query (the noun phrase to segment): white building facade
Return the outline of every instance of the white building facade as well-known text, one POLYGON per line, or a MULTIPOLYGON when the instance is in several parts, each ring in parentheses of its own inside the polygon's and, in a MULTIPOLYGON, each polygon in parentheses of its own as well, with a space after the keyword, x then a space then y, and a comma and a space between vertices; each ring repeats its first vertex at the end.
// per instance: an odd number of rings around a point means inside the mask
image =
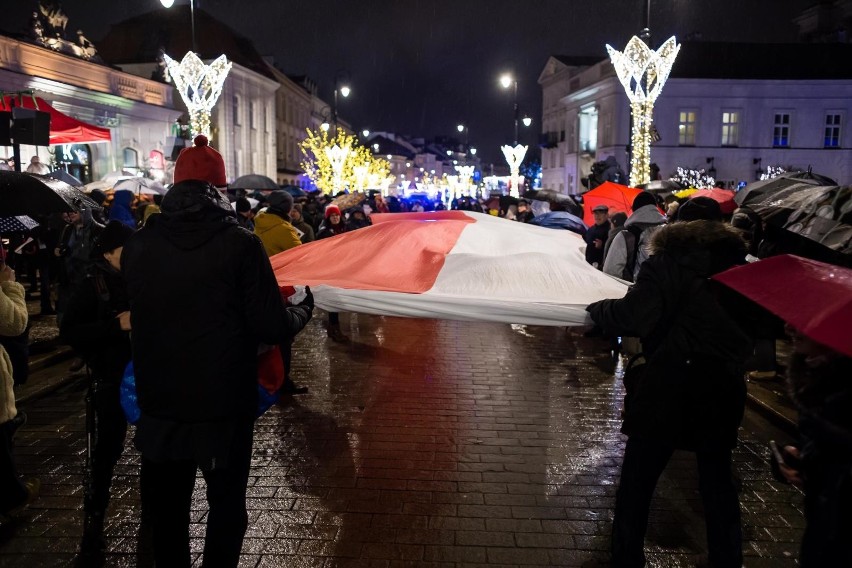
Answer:
MULTIPOLYGON (((833 50, 839 60, 850 54, 847 45, 812 44, 756 47, 745 44, 685 44, 669 79, 655 105, 654 123, 660 138, 651 146, 651 161, 659 165, 663 179, 673 175, 677 167, 707 170, 728 187, 755 180, 769 165, 804 171, 810 168, 843 184, 852 183, 852 132, 849 127, 852 105, 852 71, 849 64, 818 64, 805 69, 796 62, 826 56, 833 50), (776 60, 769 59, 774 51, 776 60)), ((630 116, 627 98, 608 58, 594 64, 577 64, 569 58, 551 57, 539 79, 543 92, 542 187, 565 193, 580 193, 585 190, 580 180, 589 174, 592 163, 613 155, 626 171, 629 165, 630 116)))
MULTIPOLYGON (((83 122, 110 129, 111 141, 46 147, 22 146, 21 155, 24 168, 32 155, 39 155, 42 162, 65 168, 85 182, 99 179, 108 172, 125 169, 135 174, 142 174, 162 180, 167 174, 167 139, 172 133, 172 126, 181 113, 174 108, 171 86, 132 75, 107 66, 57 52, 50 49, 5 36, 0 36, 0 91, 10 93, 29 90, 59 111, 83 122)), ((12 148, 0 147, 0 157, 11 158, 12 148)))

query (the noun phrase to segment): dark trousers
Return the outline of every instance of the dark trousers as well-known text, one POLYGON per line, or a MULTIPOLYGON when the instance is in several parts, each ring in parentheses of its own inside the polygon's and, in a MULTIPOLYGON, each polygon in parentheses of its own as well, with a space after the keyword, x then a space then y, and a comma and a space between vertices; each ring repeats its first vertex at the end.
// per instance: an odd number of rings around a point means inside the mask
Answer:
MULTIPOLYGON (((153 528, 154 555, 157 568, 189 567, 191 563, 189 540, 190 511, 193 491, 198 467, 194 460, 159 462, 146 459, 143 454, 141 476, 143 514, 149 519, 153 528)), ((204 567, 237 567, 243 540, 247 528, 246 489, 250 467, 253 433, 253 421, 239 426, 234 436, 226 467, 201 470, 207 485, 207 498, 209 509, 204 550, 204 567)))
MULTIPOLYGON (((646 533, 651 500, 658 480, 674 451, 673 447, 665 443, 632 437, 627 442, 619 487, 617 491, 612 537, 612 566, 616 568, 640 568, 645 566, 644 539, 646 533)), ((738 494, 732 478, 731 450, 726 447, 696 451, 699 477, 699 488, 704 507, 709 555, 709 559, 715 568, 742 567, 742 535, 738 494)))
POLYGON ((12 422, 8 421, 0 425, 0 514, 16 507, 25 501, 27 497, 27 492, 18 475, 14 462, 12 436, 14 429, 12 422))
POLYGON ((329 320, 328 322, 330 325, 337 326, 339 325, 339 313, 337 312, 328 312, 328 316, 329 320))
POLYGON ((87 513, 103 514, 106 510, 110 496, 110 491, 114 469, 123 451, 127 428, 127 421, 120 404, 119 384, 97 381, 97 386, 92 393, 96 418, 95 422, 96 428, 91 477, 91 483, 87 489, 84 507, 87 513))

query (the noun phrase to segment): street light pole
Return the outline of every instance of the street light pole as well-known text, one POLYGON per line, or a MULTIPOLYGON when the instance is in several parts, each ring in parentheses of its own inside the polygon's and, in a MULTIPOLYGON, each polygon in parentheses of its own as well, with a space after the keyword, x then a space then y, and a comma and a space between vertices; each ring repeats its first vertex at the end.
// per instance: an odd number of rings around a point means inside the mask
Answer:
POLYGON ((351 91, 350 87, 345 84, 340 86, 341 73, 336 73, 334 82, 332 117, 334 128, 333 134, 336 138, 338 125, 338 113, 337 109, 338 101, 338 91, 345 98, 347 98, 351 91))
POLYGON ((513 80, 514 100, 514 146, 518 146, 518 140, 519 136, 518 131, 519 116, 518 93, 518 84, 517 80, 513 80))
MULTIPOLYGON (((197 53, 196 42, 195 24, 194 11, 194 0, 190 0, 191 20, 191 31, 192 47, 192 51, 197 53)), ((174 0, 160 0, 161 4, 168 9, 174 4, 174 0)))

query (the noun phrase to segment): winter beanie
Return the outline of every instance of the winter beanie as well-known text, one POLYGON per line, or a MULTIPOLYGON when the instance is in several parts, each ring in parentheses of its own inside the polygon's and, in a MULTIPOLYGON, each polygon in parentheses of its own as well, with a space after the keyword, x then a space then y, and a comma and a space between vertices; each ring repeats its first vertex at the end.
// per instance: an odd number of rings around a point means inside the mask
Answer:
POLYGON ((284 190, 275 190, 270 193, 267 198, 267 202, 269 209, 285 214, 289 214, 293 204, 293 196, 284 190))
POLYGON ((341 215, 341 212, 338 206, 333 204, 329 204, 325 209, 324 213, 324 217, 327 219, 333 214, 341 215))
POLYGON ((239 197, 236 201, 236 211, 239 213, 243 213, 247 212, 251 210, 251 204, 247 198, 243 197, 239 197))
POLYGON ((174 179, 175 184, 191 179, 205 181, 217 187, 227 186, 227 180, 223 158, 216 150, 209 146, 208 139, 203 135, 197 135, 194 140, 194 146, 182 149, 175 164, 174 179))
POLYGON ((708 197, 700 196, 688 200, 681 205, 677 210, 675 214, 675 220, 683 222, 699 220, 716 221, 722 221, 722 216, 721 209, 718 202, 708 197))
POLYGON ((656 200, 652 194, 645 191, 640 192, 642 193, 637 194, 633 201, 631 209, 635 211, 641 207, 648 205, 656 205, 656 200))

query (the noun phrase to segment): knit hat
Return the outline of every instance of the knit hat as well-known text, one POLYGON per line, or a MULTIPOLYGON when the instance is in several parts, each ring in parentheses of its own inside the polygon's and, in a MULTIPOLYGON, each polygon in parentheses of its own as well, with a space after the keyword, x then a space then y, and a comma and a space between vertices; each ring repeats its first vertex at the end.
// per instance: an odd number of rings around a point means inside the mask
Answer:
POLYGON ((656 200, 654 196, 650 193, 645 191, 640 192, 642 193, 637 194, 633 201, 631 209, 635 211, 641 207, 648 205, 652 205, 656 206, 656 200))
POLYGON ((324 217, 327 219, 333 214, 341 215, 341 212, 338 206, 333 204, 329 204, 325 209, 324 213, 324 217))
POLYGON ((267 198, 267 204, 269 208, 282 213, 287 214, 289 213, 293 205, 293 198, 291 194, 283 190, 275 190, 270 193, 267 198))
POLYGON ((675 215, 676 221, 684 222, 697 220, 722 221, 722 215, 720 206, 718 202, 708 197, 700 196, 688 200, 679 207, 675 215))
POLYGON ((191 179, 205 181, 217 187, 222 187, 227 185, 224 161, 220 153, 208 145, 208 139, 203 135, 197 135, 194 140, 194 146, 182 149, 175 164, 174 175, 174 184, 191 179))
POLYGON ((117 220, 110 220, 105 226, 93 246, 93 256, 100 256, 104 253, 112 251, 119 247, 123 247, 126 242, 135 231, 123 223, 117 220))
POLYGON ((243 213, 247 212, 251 210, 251 205, 248 199, 244 197, 239 197, 236 201, 236 211, 239 213, 243 213))

